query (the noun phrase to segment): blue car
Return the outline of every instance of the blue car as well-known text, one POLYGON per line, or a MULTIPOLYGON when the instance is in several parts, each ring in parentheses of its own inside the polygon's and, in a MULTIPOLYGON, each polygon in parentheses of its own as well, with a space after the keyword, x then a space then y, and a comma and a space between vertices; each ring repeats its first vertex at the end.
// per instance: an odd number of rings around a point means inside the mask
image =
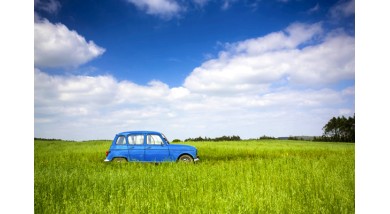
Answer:
POLYGON ((170 144, 167 139, 162 133, 151 131, 129 131, 127 132, 118 133, 115 137, 110 148, 106 153, 106 162, 113 161, 126 161, 149 162, 163 162, 167 161, 174 162, 174 161, 181 162, 195 162, 199 160, 196 147, 188 145, 170 144))

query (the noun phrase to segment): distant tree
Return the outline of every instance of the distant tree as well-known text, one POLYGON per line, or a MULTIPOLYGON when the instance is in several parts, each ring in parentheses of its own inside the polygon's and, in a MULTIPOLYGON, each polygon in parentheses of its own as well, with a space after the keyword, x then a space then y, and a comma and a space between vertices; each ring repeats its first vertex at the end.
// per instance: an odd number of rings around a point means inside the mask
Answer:
POLYGON ((175 139, 171 142, 176 143, 177 143, 182 141, 179 139, 175 139))
POLYGON ((328 142, 331 141, 330 138, 323 136, 317 136, 313 138, 312 141, 324 142, 328 142))
POLYGON ((355 142, 355 114, 353 117, 349 117, 347 118, 343 116, 341 117, 334 117, 331 119, 329 121, 323 128, 323 134, 322 138, 325 139, 329 139, 330 141, 339 142, 355 142))
POLYGON ((202 138, 203 137, 191 138, 185 139, 185 142, 190 141, 239 141, 242 139, 238 136, 234 136, 235 135, 231 136, 225 136, 213 138, 206 137, 202 138))
POLYGON ((298 137, 294 136, 290 136, 289 135, 288 140, 299 140, 298 137))
POLYGON ((34 136, 34 140, 45 141, 67 141, 65 140, 59 139, 49 138, 51 139, 43 138, 35 138, 34 136))
POLYGON ((273 137, 264 135, 260 137, 259 140, 268 140, 275 139, 277 138, 273 137))

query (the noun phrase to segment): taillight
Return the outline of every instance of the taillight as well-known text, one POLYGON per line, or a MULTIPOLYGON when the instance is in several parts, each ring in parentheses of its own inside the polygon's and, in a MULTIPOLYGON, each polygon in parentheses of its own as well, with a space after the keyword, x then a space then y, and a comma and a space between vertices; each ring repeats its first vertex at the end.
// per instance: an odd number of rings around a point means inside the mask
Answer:
POLYGON ((110 152, 111 151, 106 151, 106 158, 110 152))

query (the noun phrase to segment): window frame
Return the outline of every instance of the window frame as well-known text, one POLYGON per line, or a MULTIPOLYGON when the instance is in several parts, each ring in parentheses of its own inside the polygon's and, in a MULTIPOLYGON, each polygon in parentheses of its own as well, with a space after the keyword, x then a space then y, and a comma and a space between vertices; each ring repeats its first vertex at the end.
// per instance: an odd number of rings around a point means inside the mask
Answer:
POLYGON ((156 134, 147 134, 146 137, 146 145, 165 145, 165 143, 163 139, 160 135, 156 134), (160 143, 159 144, 153 143, 154 144, 149 143, 150 141, 149 142, 149 137, 152 137, 153 141, 154 140, 152 136, 156 136, 160 139, 160 143))
POLYGON ((127 145, 127 141, 126 136, 122 135, 119 135, 116 140, 115 143, 115 145, 127 145), (118 143, 119 139, 123 139, 122 141, 122 143, 124 139, 124 141, 125 142, 120 144, 118 143))
POLYGON ((129 145, 136 146, 144 145, 145 143, 145 135, 143 134, 131 134, 127 136, 127 141, 129 145), (133 141, 133 138, 130 142, 129 137, 134 137, 132 136, 136 137, 140 137, 140 136, 142 137, 142 143, 138 143, 136 142, 141 142, 141 141, 136 141, 138 140, 133 141), (131 142, 135 142, 136 143, 129 143, 131 142))

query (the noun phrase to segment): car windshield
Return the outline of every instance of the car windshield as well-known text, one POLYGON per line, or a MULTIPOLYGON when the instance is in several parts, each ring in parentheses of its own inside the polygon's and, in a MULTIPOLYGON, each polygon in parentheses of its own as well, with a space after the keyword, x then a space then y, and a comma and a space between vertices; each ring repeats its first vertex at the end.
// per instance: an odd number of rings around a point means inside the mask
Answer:
POLYGON ((168 144, 170 144, 168 140, 164 134, 161 134, 163 138, 167 143, 168 144))

